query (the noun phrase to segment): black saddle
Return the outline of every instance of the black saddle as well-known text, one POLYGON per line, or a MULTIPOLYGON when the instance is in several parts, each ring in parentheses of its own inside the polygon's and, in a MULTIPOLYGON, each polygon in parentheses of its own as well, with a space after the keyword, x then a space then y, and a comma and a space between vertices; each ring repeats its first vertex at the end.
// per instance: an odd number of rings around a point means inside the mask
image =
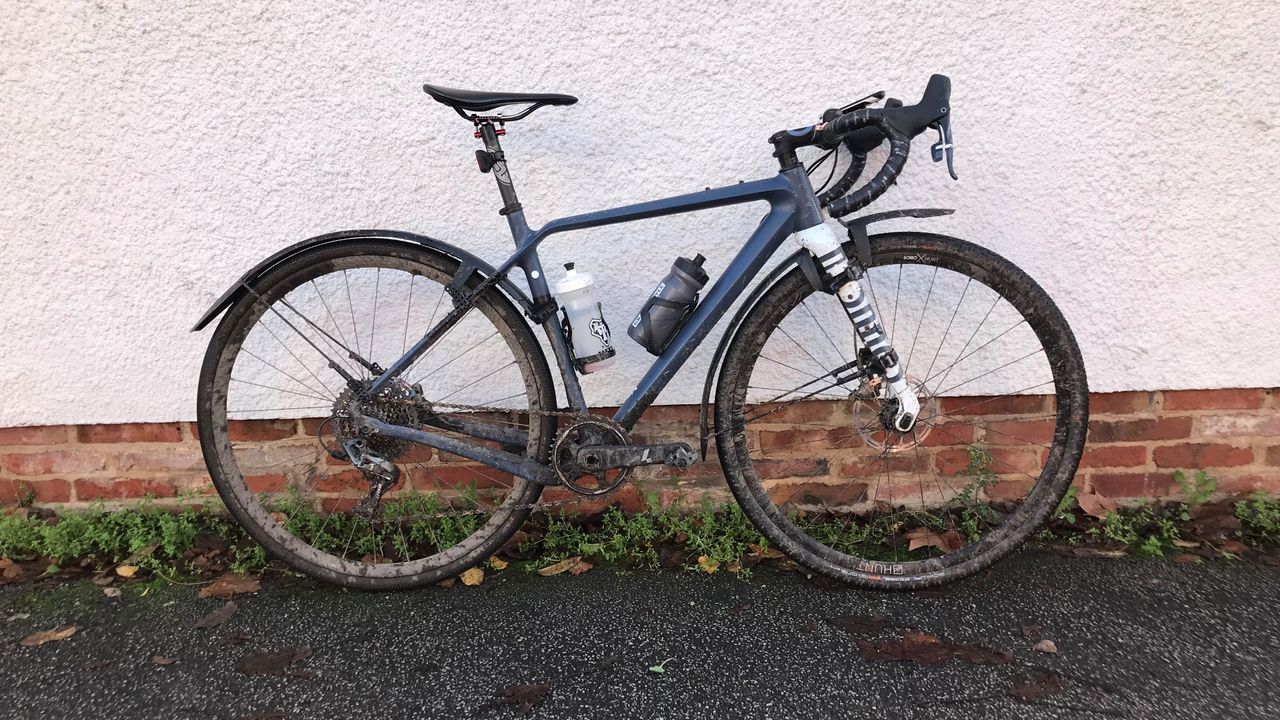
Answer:
POLYGON ((511 105, 530 105, 526 109, 512 116, 492 116, 497 120, 508 121, 524 118, 539 107, 554 105, 571 105, 577 103, 577 97, 563 94, 486 92, 448 88, 424 83, 424 91, 437 101, 451 107, 463 117, 475 121, 476 115, 467 115, 467 111, 485 111, 511 105))

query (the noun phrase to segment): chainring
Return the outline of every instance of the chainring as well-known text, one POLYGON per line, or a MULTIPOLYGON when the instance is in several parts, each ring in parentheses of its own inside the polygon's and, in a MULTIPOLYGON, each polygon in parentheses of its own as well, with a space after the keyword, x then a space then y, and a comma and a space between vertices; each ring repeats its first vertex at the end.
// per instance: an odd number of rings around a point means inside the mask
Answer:
POLYGON ((581 495, 591 497, 607 495, 617 489, 630 475, 631 467, 615 468, 592 472, 579 467, 576 461, 577 451, 597 445, 629 445, 630 441, 626 430, 610 419, 596 416, 574 420, 561 432, 552 448, 553 466, 557 477, 564 486, 581 495))

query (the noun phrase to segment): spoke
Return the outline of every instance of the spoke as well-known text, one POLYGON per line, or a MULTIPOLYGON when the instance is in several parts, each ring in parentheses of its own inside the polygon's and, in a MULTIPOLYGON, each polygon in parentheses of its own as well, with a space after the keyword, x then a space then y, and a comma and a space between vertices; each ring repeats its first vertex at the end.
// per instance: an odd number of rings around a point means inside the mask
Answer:
POLYGON ((263 384, 248 381, 233 377, 230 377, 231 381, 284 393, 316 400, 325 401, 333 398, 327 398, 308 394, 263 384))
POLYGON ((328 395, 330 399, 335 399, 330 389, 321 382, 321 386, 326 388, 324 392, 317 390, 296 378, 296 377, 284 371, 275 365, 253 353, 247 349, 242 348, 246 354, 289 378, 299 385, 318 395, 328 395))
POLYGON ((363 356, 360 347, 358 331, 356 324, 354 309, 349 282, 348 270, 344 269, 343 272, 344 283, 346 287, 346 293, 349 305, 350 317, 353 330, 353 334, 356 346, 356 354, 363 356))
POLYGON ((928 305, 929 304, 939 268, 935 266, 922 311, 920 323, 918 325, 909 352, 906 364, 903 370, 904 375, 908 373, 916 344, 923 325, 928 305))
MULTIPOLYGON (((286 318, 271 304, 267 304, 261 294, 244 283, 243 286, 283 322, 310 345, 327 361, 333 369, 349 381, 354 380, 347 372, 332 359, 327 356, 308 336, 303 333, 286 318)), ((298 313, 301 318, 314 326, 308 318, 298 313)), ((289 307, 288 302, 281 297, 282 303, 289 307)))
MULTIPOLYGON (((780 411, 795 404, 839 385, 839 383, 831 383, 808 394, 792 400, 781 406, 749 419, 743 421, 744 426, 780 411)), ((778 397, 773 400, 767 401, 763 404, 771 404, 777 401, 778 397)), ((779 398, 796 391, 794 390, 779 396, 779 398)), ((813 381, 809 381, 806 385, 812 384, 813 381)))
MULTIPOLYGON (((522 390, 511 395, 501 398, 495 400, 491 400, 477 404, 484 406, 492 406, 498 403, 518 397, 526 395, 527 391, 522 390)), ((523 426, 522 424, 511 422, 507 424, 523 426)), ((499 423, 503 421, 495 421, 499 423)))
MULTIPOLYGON (((943 419, 931 422, 923 419, 919 420, 936 429, 940 428, 941 424, 970 426, 1023 442, 1050 449, 1052 446, 991 428, 982 422, 991 423, 991 419, 967 421, 943 416, 943 419)), ((1047 415, 1012 417, 1010 421, 1019 421, 1057 418, 1056 414, 1047 415)))
POLYGON ((970 379, 950 387, 936 394, 940 395, 944 395, 958 388, 982 378, 1016 363, 1040 353, 1045 353, 1045 348, 1037 348, 1030 353, 970 379))
MULTIPOLYGON (((988 453, 988 455, 993 462, 999 462, 1015 472, 1024 476, 1038 483, 1040 478, 1029 474, 1019 469, 1007 462, 988 453)), ((935 425, 933 429, 943 433, 957 440, 960 444, 964 444, 964 440, 940 427, 935 425)))
POLYGON ((944 413, 939 412, 921 419, 925 419, 942 415, 954 415, 968 409, 986 404, 1003 398, 1023 395, 1026 391, 1036 389, 1053 383, 1053 380, 1048 380, 1043 382, 1001 395, 987 398, 944 413))
POLYGON ((463 351, 446 362, 428 373, 413 384, 420 383, 431 377, 471 351, 476 349, 498 335, 498 331, 496 330, 485 338, 463 351))
POLYGON ((801 301, 801 305, 813 320, 829 343, 836 351, 841 360, 842 364, 848 364, 848 360, 843 354, 840 349, 832 339, 821 322, 817 318, 813 311, 807 306, 807 298, 801 301))
POLYGON ((817 365, 819 369, 827 371, 827 376, 831 372, 826 368, 824 364, 820 362, 802 345, 798 342, 779 324, 777 328, 780 332, 807 356, 817 365))
POLYGON ((347 341, 339 323, 338 323, 322 293, 319 290, 313 278, 310 283, 317 296, 326 310, 327 315, 333 324, 335 329, 342 338, 342 347, 346 347, 347 341))
POLYGON ((410 285, 408 297, 408 303, 406 311, 404 330, 402 341, 402 356, 407 350, 407 339, 412 311, 413 293, 417 275, 415 274, 410 274, 410 285))
MULTIPOLYGON (((779 392, 783 392, 783 395, 778 397, 784 397, 794 391, 785 391, 779 388, 753 385, 748 385, 748 389, 755 389, 779 392)), ((814 393, 805 397, 819 397, 830 398, 838 400, 848 400, 847 396, 843 395, 828 394, 822 393, 814 393)))
POLYGON ((809 372, 802 370, 791 365, 780 361, 761 353, 758 357, 769 361, 781 366, 792 370, 815 380, 821 380, 821 377, 813 375, 809 372))
MULTIPOLYGON (((328 390, 329 395, 334 395, 332 389, 328 387, 308 365, 271 329, 264 319, 259 325, 274 338, 279 345, 283 348, 319 383, 328 390)), ((320 354, 324 357, 323 353, 320 354)))
POLYGON ((435 402, 441 402, 469 388, 503 370, 516 364, 514 360, 492 371, 445 396, 435 402))
POLYGON ((961 296, 949 320, 941 340, 938 346, 927 370, 924 376, 929 377, 947 337, 951 328, 958 311, 962 305, 969 287, 972 282, 972 278, 967 278, 966 284, 962 290, 961 296))
POLYGON ((242 410, 228 410, 227 413, 241 413, 264 412, 281 412, 293 410, 301 410, 324 409, 332 410, 332 404, 326 404, 317 406, 300 406, 277 408, 246 409, 242 410))
MULTIPOLYGON (((944 369, 945 373, 939 383, 944 382, 949 374, 950 370, 961 360, 961 357, 968 348, 982 327, 1002 298, 997 294, 996 298, 989 309, 964 345, 958 353, 956 359, 948 367, 944 369)), ((923 383, 927 383, 934 377, 931 375, 926 377, 923 383)))
POLYGON ((377 360, 374 352, 374 344, 376 336, 376 320, 379 296, 381 267, 377 267, 375 277, 375 290, 372 315, 371 326, 369 357, 372 363, 377 360))
POLYGON ((889 337, 892 338, 896 336, 896 318, 898 313, 900 296, 901 284, 904 265, 900 263, 898 266, 898 271, 895 295, 895 300, 892 318, 892 324, 889 337))

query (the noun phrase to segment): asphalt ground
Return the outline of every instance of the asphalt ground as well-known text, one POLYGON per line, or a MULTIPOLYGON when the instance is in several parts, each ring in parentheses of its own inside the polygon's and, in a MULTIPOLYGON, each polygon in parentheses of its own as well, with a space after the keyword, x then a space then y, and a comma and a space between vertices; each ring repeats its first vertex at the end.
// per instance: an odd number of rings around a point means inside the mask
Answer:
POLYGON ((224 603, 197 597, 196 588, 155 583, 126 586, 116 600, 88 581, 53 586, 17 585, 0 590, 0 717, 11 718, 644 718, 1216 718, 1280 718, 1280 569, 1244 561, 1186 565, 1151 560, 1066 557, 1025 550, 986 574, 939 591, 905 594, 836 588, 798 574, 757 569, 750 579, 667 570, 625 572, 599 567, 578 576, 539 577, 511 568, 489 576, 482 585, 381 594, 345 591, 286 577, 267 577, 257 593, 236 597, 238 611, 220 627, 199 630, 192 625, 224 603), (284 648, 307 648, 311 655, 291 664, 266 662, 279 676, 242 673, 245 656, 284 648), (906 660, 890 660, 912 628, 939 638, 925 650, 961 648, 956 658, 908 650, 906 660), (18 644, 31 632, 75 624, 75 635, 34 648, 18 644), (1032 649, 1039 636, 1054 641, 1056 654, 1032 649), (1014 687, 1031 687, 1029 702, 1009 696, 1014 687))

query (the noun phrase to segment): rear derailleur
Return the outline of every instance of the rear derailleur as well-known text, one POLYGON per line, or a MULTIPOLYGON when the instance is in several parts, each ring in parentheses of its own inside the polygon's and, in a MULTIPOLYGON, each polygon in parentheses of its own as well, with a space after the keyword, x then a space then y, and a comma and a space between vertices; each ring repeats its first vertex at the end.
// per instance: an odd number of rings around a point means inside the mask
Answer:
POLYGON ((384 494, 399 482, 401 474, 399 467, 391 461, 368 451, 368 446, 365 440, 358 438, 343 442, 347 458, 359 469, 370 487, 368 494, 358 502, 351 513, 370 522, 376 521, 381 515, 381 500, 384 494))

